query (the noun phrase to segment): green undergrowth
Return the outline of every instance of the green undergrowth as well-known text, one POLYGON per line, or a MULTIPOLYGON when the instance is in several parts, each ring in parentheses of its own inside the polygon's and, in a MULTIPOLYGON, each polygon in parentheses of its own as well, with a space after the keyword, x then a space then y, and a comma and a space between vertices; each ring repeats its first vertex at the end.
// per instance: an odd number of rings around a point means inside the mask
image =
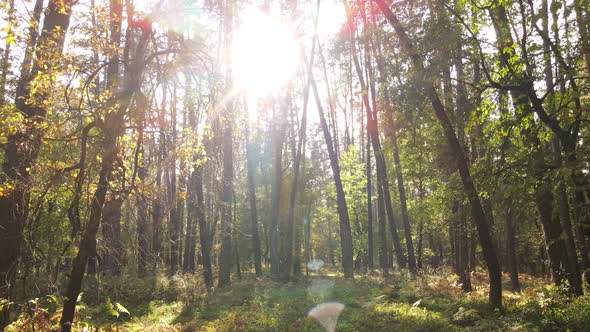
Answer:
MULTIPOLYGON (((564 290, 557 287, 545 285, 536 279, 523 276, 523 291, 519 293, 504 292, 504 311, 494 310, 487 305, 487 291, 485 274, 474 274, 474 291, 468 294, 462 293, 455 277, 450 274, 440 272, 411 278, 407 275, 397 274, 386 276, 359 276, 354 280, 346 280, 336 274, 327 274, 302 278, 295 282, 276 282, 267 277, 257 278, 246 273, 243 280, 234 280, 233 286, 206 293, 199 275, 178 275, 171 278, 161 274, 142 278, 125 276, 87 280, 78 306, 76 328, 106 331, 325 331, 321 324, 329 322, 330 318, 322 317, 320 322, 311 316, 318 316, 322 307, 332 314, 343 308, 336 323, 336 331, 579 331, 590 330, 590 299, 587 295, 572 300, 564 290)), ((19 317, 7 331, 24 331, 33 330, 40 331, 56 329, 60 314, 58 297, 51 296, 34 300, 22 309, 19 317)))

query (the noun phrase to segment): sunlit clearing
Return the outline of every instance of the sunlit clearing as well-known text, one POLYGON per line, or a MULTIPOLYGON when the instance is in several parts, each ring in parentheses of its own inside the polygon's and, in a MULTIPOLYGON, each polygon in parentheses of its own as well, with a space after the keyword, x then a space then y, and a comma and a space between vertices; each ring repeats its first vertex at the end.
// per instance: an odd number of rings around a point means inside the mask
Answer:
MULTIPOLYGON (((287 81, 295 74, 299 59, 299 46, 295 38, 295 32, 292 26, 287 22, 283 21, 276 15, 264 13, 258 10, 249 10, 241 18, 240 28, 234 33, 233 60, 234 77, 236 88, 247 93, 249 102, 256 102, 257 99, 268 95, 284 86, 287 81)), ((255 111, 250 108, 250 112, 255 111)))

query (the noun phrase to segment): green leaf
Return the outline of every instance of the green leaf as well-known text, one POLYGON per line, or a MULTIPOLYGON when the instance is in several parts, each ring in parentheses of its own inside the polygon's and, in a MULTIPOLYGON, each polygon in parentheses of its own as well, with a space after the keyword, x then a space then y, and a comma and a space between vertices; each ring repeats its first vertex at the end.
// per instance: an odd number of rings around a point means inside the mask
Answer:
POLYGON ((130 313, 124 306, 117 302, 114 305, 115 308, 118 313, 119 314, 123 314, 130 315, 130 313))

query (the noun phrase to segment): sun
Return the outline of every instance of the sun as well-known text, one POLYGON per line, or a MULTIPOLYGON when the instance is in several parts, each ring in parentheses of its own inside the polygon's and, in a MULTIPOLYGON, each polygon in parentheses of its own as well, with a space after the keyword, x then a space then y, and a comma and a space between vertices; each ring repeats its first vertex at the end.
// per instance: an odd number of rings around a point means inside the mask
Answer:
POLYGON ((278 15, 266 13, 256 9, 246 11, 241 17, 239 29, 235 30, 232 55, 234 82, 236 88, 246 93, 248 100, 253 101, 265 97, 282 88, 295 75, 300 58, 300 46, 296 38, 295 29, 289 22, 284 20, 278 15))

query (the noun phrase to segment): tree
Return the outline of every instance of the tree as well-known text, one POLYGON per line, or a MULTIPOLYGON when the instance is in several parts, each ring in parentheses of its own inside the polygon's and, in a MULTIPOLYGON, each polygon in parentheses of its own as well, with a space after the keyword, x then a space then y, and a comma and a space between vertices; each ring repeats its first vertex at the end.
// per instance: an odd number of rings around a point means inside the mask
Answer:
POLYGON ((309 80, 310 80, 320 118, 321 125, 328 151, 337 195, 337 209, 339 218, 342 259, 342 264, 345 278, 354 278, 353 259, 352 237, 347 206, 340 175, 340 169, 332 141, 331 135, 328 129, 318 90, 311 71, 309 80))
MULTIPOLYGON (((490 282, 490 291, 489 296, 490 304, 496 307, 501 307, 501 273, 499 264, 495 249, 491 238, 485 214, 467 164, 465 156, 445 109, 439 97, 433 84, 424 83, 427 94, 436 115, 442 127, 454 157, 463 185, 465 193, 471 205, 472 215, 473 220, 476 225, 485 260, 487 265, 490 282)), ((425 69, 421 59, 397 17, 385 3, 383 0, 376 0, 379 7, 394 29, 406 53, 410 57, 415 68, 417 70, 421 80, 426 80, 427 78, 425 69)))
MULTIPOLYGON (((15 279, 15 275, 22 244, 24 226, 28 217, 28 201, 30 196, 29 189, 31 178, 31 170, 39 153, 43 133, 42 128, 42 123, 47 113, 47 108, 42 102, 47 98, 53 81, 42 75, 41 68, 48 68, 45 72, 50 71, 54 73, 59 71, 59 60, 64 46, 65 36, 69 27, 72 3, 68 1, 64 2, 49 1, 43 23, 41 35, 35 46, 36 34, 31 34, 26 55, 30 55, 34 47, 36 55, 30 75, 22 75, 20 80, 15 98, 15 104, 17 111, 14 115, 24 121, 26 129, 10 134, 6 137, 7 141, 4 147, 5 153, 2 169, 4 174, 2 187, 10 190, 0 197, 0 228, 4 229, 0 237, 0 251, 4 252, 0 260, 0 279, 6 282, 0 286, 0 298, 10 298, 12 285, 15 279)), ((0 327, 5 327, 8 317, 8 312, 7 308, 1 311, 0 327)), ((25 62, 30 61, 30 57, 25 56, 25 62)))

